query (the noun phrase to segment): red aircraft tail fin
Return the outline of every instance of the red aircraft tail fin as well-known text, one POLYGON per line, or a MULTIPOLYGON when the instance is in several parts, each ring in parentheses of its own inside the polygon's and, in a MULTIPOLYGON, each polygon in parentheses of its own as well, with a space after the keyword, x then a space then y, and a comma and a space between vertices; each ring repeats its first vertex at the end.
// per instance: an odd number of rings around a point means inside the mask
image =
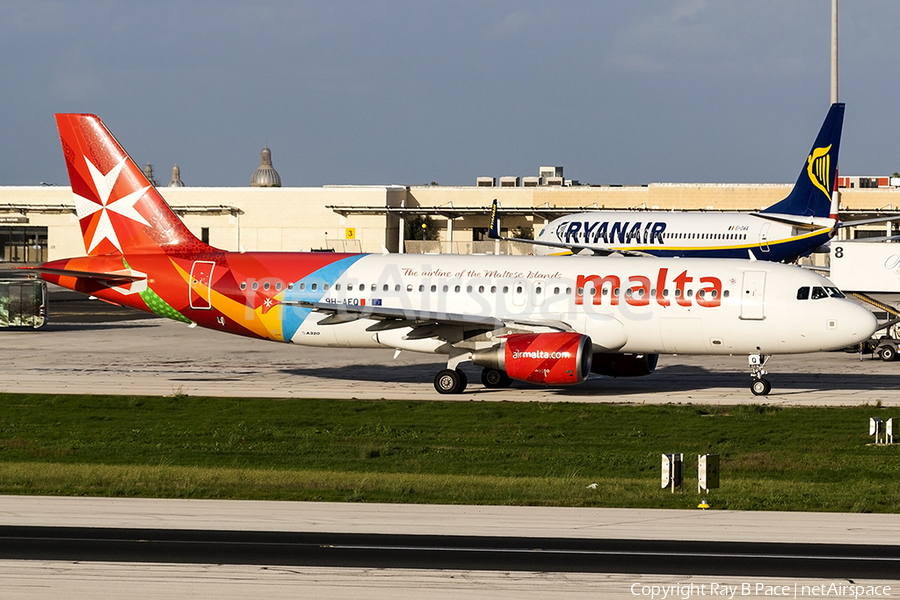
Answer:
POLYGON ((160 253, 192 253, 208 251, 212 249, 196 238, 173 211, 97 116, 88 114, 57 114, 56 118, 86 252, 90 255, 160 253))

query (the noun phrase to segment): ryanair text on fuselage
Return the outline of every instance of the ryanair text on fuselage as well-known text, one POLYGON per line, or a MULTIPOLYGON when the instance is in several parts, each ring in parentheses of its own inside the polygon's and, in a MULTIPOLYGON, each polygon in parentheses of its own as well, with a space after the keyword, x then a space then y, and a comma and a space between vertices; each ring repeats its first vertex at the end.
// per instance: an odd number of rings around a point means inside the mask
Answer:
POLYGON ((665 243, 663 236, 667 223, 660 221, 637 222, 625 221, 568 221, 559 224, 555 233, 562 243, 607 244, 621 244, 636 243, 648 245, 665 243))

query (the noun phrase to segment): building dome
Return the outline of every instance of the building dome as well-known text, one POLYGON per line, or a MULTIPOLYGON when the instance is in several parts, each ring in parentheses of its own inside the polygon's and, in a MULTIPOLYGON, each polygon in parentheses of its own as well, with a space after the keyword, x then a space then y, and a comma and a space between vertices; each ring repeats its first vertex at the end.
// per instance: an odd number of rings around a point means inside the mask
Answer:
POLYGON ((280 177, 272 165, 271 152, 267 146, 261 150, 261 160, 259 166, 251 178, 250 187, 281 187, 281 182, 280 177))
POLYGON ((176 162, 173 168, 172 173, 172 178, 166 187, 184 187, 185 185, 180 178, 180 169, 176 162))
POLYGON ((143 172, 148 181, 155 187, 157 184, 154 177, 153 165, 149 162, 143 167, 143 172))

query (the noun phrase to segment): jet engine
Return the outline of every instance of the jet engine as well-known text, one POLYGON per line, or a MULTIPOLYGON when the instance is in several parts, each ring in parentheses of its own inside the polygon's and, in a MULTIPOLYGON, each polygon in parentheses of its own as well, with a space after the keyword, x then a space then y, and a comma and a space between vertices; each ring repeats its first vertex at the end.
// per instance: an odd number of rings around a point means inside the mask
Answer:
POLYGON ((615 377, 628 377, 650 375, 657 366, 659 354, 629 354, 599 353, 594 355, 591 369, 591 373, 615 377))
POLYGON ((592 346, 590 337, 572 332, 548 332, 550 333, 514 334, 504 337, 500 345, 473 353, 472 361, 476 365, 504 371, 512 379, 540 384, 555 385, 577 384, 583 382, 591 370, 592 354, 592 346))

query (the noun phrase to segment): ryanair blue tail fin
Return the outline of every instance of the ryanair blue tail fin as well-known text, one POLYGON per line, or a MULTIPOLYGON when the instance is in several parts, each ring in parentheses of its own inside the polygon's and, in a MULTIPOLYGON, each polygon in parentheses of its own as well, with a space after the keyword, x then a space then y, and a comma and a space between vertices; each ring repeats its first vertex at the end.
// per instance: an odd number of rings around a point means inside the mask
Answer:
POLYGON ((501 239, 499 228, 498 207, 498 202, 496 198, 493 201, 488 232, 489 239, 501 239))
POLYGON ((765 214, 781 214, 811 217, 832 217, 832 196, 836 183, 838 160, 845 104, 836 102, 831 107, 821 128, 792 191, 785 199, 759 212, 765 214))

